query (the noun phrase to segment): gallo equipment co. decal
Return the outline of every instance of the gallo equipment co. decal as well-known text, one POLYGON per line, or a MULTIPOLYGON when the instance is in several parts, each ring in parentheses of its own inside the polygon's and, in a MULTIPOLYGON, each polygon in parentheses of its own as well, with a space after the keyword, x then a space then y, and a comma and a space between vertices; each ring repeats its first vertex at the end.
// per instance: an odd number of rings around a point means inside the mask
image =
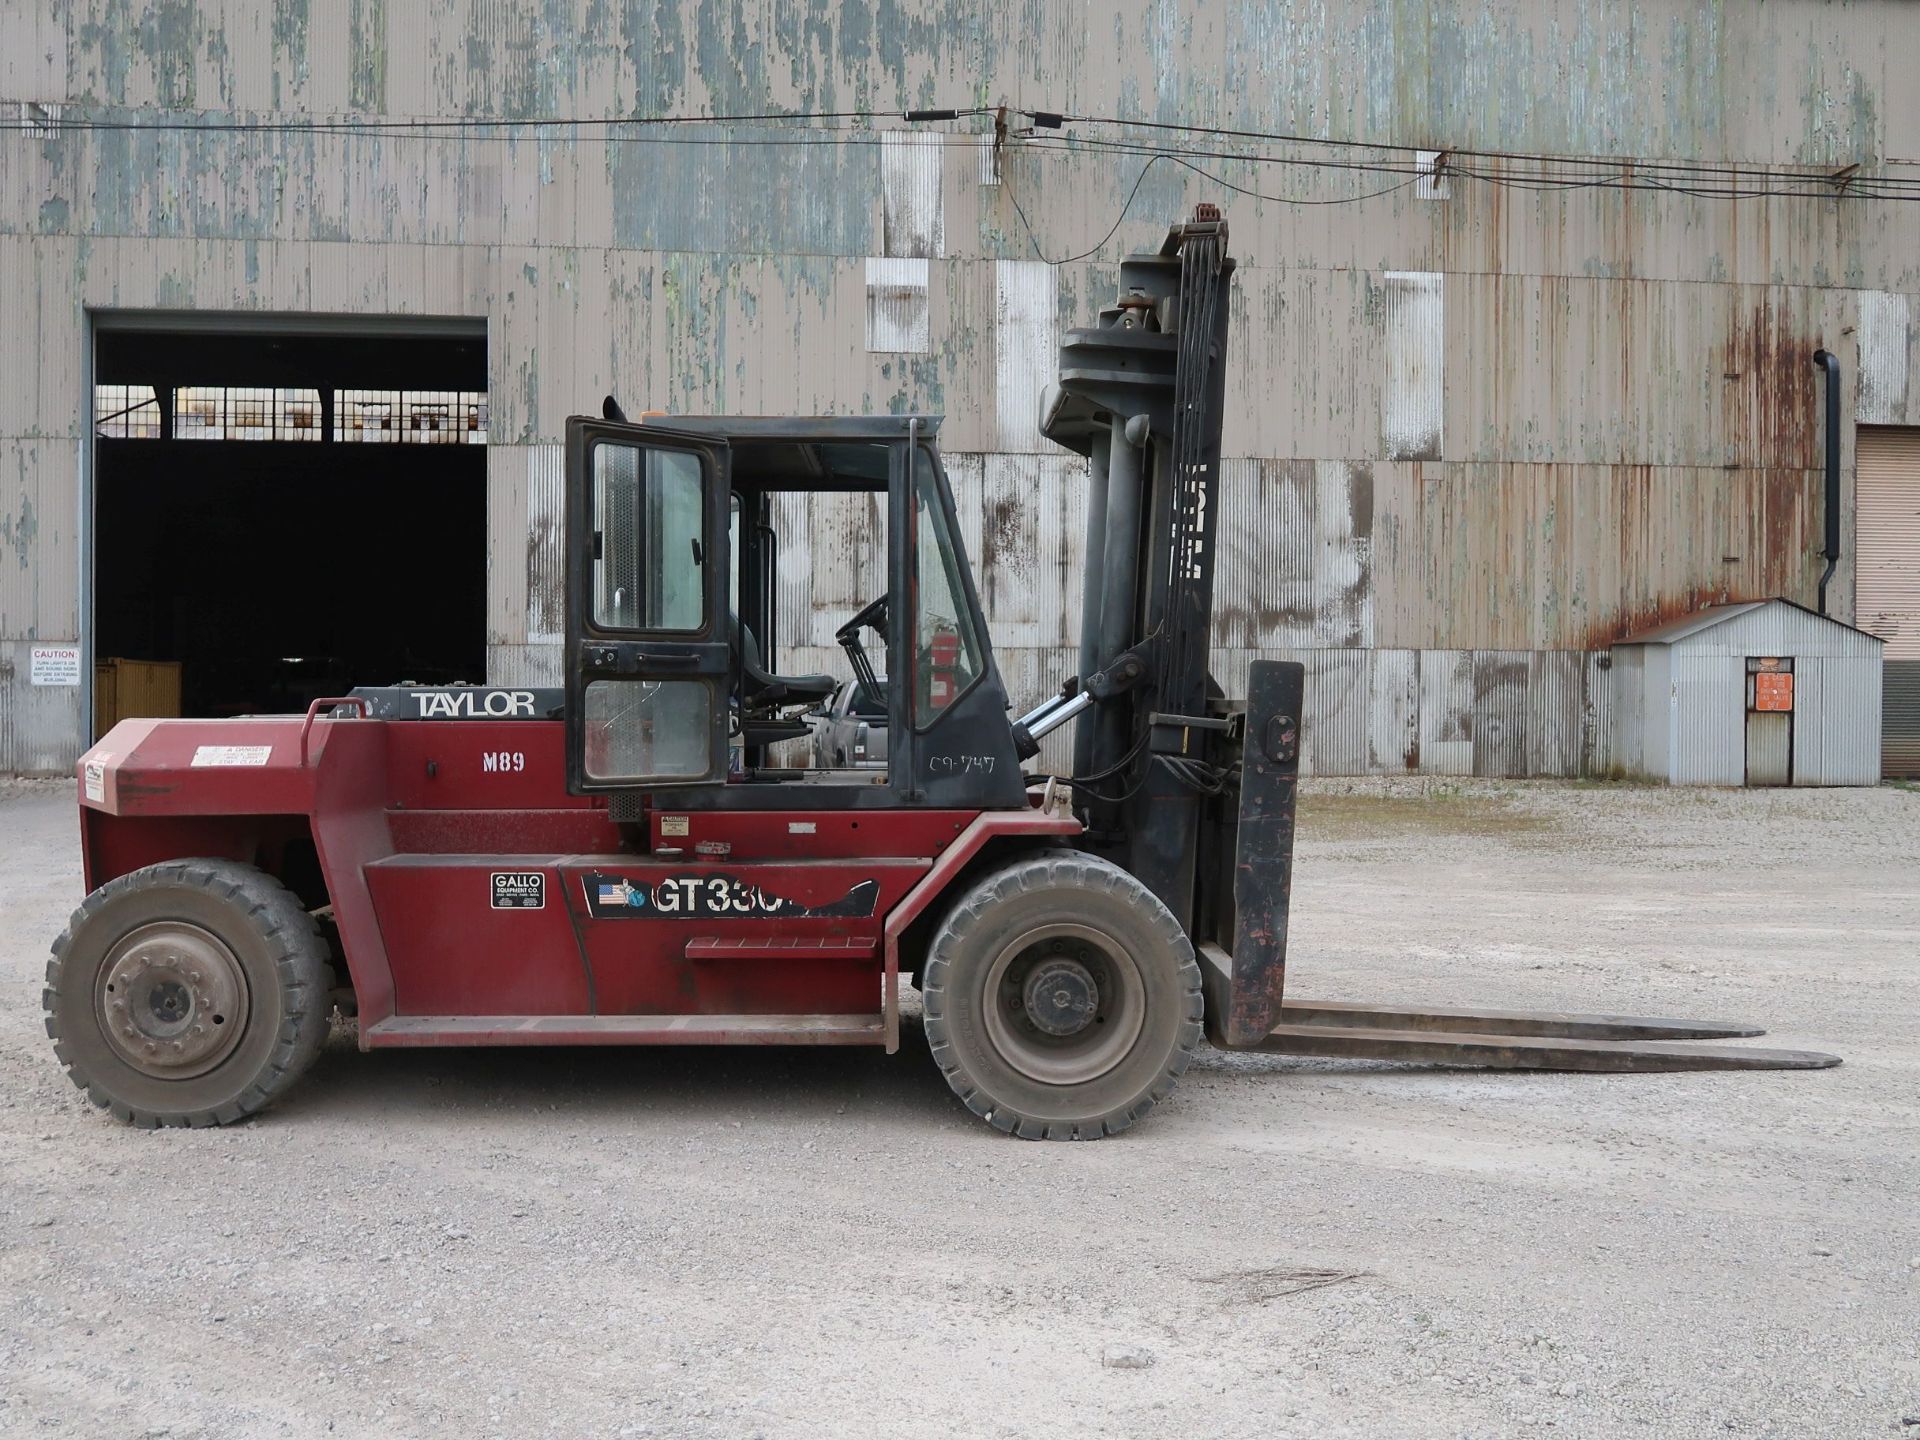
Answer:
POLYGON ((667 877, 651 883, 618 876, 588 873, 583 880, 589 914, 598 919, 640 919, 798 917, 865 918, 874 914, 879 886, 877 880, 862 880, 836 901, 813 906, 768 892, 764 887, 734 875, 706 874, 667 877))
POLYGON ((496 909, 544 909, 544 872, 492 872, 490 876, 491 906, 496 909))

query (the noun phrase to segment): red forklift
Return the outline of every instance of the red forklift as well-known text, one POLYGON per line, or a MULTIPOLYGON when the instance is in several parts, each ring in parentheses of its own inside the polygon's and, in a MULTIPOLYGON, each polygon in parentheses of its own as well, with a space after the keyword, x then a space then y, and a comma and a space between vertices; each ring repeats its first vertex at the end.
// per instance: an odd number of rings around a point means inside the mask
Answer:
POLYGON ((275 1101, 315 1059, 338 1008, 356 1020, 359 1046, 698 1044, 900 1045, 902 975, 919 989, 929 1050, 960 1101, 999 1130, 1030 1138, 1094 1138, 1126 1129, 1169 1093, 1199 1045, 1489 1066, 1601 1070, 1819 1067, 1833 1056, 1688 1043, 1763 1033, 1740 1025, 1523 1012, 1410 1010, 1283 999, 1303 682, 1300 664, 1255 662, 1243 697, 1225 695, 1208 670, 1229 288, 1226 222, 1204 205, 1154 252, 1125 260, 1115 303, 1067 338, 1042 408, 1044 434, 1090 461, 1086 570, 1077 677, 1017 717, 995 661, 930 416, 626 420, 616 404, 568 424, 564 688, 385 687, 315 701, 303 716, 120 722, 77 765, 87 897, 54 947, 43 1001, 58 1060, 95 1103, 140 1126, 232 1123, 275 1101), (779 763, 843 676, 782 673, 777 645, 782 566, 806 561, 776 530, 793 493, 866 492, 884 509, 886 586, 838 629, 850 675, 886 705, 886 768, 824 769, 779 763), (1031 773, 1043 737, 1072 723, 1070 774, 1031 773))

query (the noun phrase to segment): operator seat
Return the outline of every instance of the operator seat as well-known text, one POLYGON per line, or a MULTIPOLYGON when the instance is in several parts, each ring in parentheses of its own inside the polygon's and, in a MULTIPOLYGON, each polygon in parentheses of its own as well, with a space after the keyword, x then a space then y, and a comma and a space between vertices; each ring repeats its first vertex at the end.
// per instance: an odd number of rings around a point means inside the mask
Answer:
POLYGON ((780 676, 765 670, 761 663, 761 652, 753 632, 730 613, 730 638, 740 668, 739 693, 742 705, 751 708, 789 706, 812 703, 827 698, 835 690, 837 682, 832 676, 821 674, 794 676, 780 676))
POLYGON ((806 736, 811 729, 805 720, 781 714, 782 709, 826 699, 837 683, 828 675, 779 676, 765 670, 761 663, 759 646, 751 630, 742 624, 736 614, 728 614, 733 697, 739 712, 739 732, 743 743, 749 747, 769 745, 806 736))

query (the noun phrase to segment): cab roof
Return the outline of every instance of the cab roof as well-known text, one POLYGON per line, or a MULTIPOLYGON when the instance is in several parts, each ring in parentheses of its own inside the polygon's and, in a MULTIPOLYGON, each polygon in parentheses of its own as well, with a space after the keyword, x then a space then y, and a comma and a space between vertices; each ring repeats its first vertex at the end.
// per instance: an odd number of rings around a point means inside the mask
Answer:
POLYGON ((713 438, 759 441, 887 441, 907 437, 911 425, 917 421, 920 436, 936 436, 944 416, 936 415, 891 414, 867 416, 700 416, 650 415, 636 422, 713 438))
POLYGON ((781 416, 649 416, 637 423, 729 442, 732 458, 732 477, 735 487, 768 490, 884 490, 888 482, 888 451, 877 447, 893 445, 915 431, 925 440, 937 436, 942 415, 888 415, 876 416, 785 417, 781 416))

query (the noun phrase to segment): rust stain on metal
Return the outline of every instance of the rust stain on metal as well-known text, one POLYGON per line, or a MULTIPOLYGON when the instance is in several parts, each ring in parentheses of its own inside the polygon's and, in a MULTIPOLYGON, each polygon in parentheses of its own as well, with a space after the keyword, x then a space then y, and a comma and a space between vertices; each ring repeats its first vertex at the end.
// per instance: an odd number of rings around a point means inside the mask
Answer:
POLYGON ((1722 373, 1728 392, 1723 415, 1728 438, 1727 463, 1758 467, 1812 467, 1818 465, 1818 429, 1815 425, 1817 376, 1810 360, 1820 340, 1796 328, 1770 291, 1746 312, 1735 314, 1722 352, 1722 373))

